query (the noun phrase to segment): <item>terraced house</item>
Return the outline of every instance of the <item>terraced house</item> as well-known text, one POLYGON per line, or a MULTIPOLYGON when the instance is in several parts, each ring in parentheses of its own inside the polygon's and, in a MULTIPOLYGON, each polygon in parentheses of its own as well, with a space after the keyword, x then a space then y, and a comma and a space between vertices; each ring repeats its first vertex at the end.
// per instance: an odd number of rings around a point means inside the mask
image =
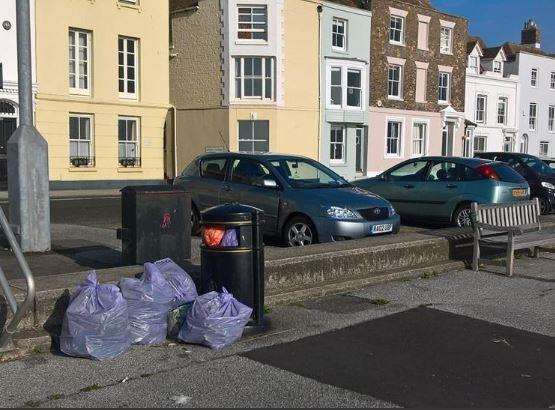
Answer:
POLYGON ((465 87, 467 28, 467 21, 463 18, 447 14, 433 8, 428 0, 373 0, 370 4, 372 15, 370 75, 370 98, 367 175, 374 175, 406 159, 424 155, 462 155, 465 132, 465 87))
POLYGON ((167 10, 167 0, 106 0, 98 1, 76 0, 36 0, 36 71, 38 91, 36 95, 36 126, 49 144, 50 181, 53 188, 105 188, 144 183, 157 183, 164 180, 164 126, 169 108, 168 61, 168 13, 159 10, 167 10))
POLYGON ((193 1, 173 0, 170 4, 171 26, 171 59, 170 66, 171 100, 175 108, 174 134, 177 169, 181 169, 195 156, 204 152, 225 150, 255 152, 277 151, 298 153, 317 158, 319 117, 318 100, 318 15, 315 2, 296 0, 211 0, 193 1))

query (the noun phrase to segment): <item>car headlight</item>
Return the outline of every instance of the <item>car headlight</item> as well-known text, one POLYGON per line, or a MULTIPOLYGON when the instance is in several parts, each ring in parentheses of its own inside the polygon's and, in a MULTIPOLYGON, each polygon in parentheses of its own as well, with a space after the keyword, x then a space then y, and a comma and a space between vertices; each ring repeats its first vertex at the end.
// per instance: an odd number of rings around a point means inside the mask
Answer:
POLYGON ((555 190, 555 185, 551 183, 547 182, 541 182, 542 187, 552 190, 555 190))
POLYGON ((389 206, 389 217, 392 217, 396 215, 397 213, 393 206, 389 206))
POLYGON ((332 206, 325 209, 324 211, 324 215, 332 218, 342 220, 357 219, 361 219, 362 217, 358 212, 345 208, 334 206, 332 206))

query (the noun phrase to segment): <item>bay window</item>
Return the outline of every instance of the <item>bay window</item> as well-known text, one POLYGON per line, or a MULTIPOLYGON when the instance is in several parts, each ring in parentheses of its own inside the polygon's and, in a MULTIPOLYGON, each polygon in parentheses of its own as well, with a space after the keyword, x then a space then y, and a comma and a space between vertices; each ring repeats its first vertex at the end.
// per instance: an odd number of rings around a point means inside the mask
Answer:
POLYGON ((362 110, 364 105, 363 101, 365 97, 364 78, 366 69, 364 65, 358 65, 355 63, 347 61, 338 61, 329 64, 327 71, 327 82, 328 86, 327 109, 333 109, 356 110, 362 110))

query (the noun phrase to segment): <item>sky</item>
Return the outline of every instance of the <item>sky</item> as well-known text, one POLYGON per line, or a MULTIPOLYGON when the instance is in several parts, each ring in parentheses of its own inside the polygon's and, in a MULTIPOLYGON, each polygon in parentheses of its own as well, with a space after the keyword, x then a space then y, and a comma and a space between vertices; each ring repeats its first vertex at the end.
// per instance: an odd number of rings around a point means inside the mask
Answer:
POLYGON ((524 22, 531 18, 537 22, 540 28, 542 36, 541 40, 542 50, 555 53, 555 0, 432 0, 432 4, 438 9, 445 12, 466 17, 469 21, 469 34, 482 37, 489 47, 499 45, 507 41, 520 43, 520 35, 524 22))

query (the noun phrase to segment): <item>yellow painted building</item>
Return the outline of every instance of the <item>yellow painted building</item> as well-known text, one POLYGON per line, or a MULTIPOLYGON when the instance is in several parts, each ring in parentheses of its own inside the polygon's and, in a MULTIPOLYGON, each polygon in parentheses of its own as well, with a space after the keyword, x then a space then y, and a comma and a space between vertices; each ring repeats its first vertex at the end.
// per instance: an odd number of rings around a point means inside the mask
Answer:
POLYGON ((174 128, 177 167, 180 171, 195 157, 206 152, 231 150, 252 152, 265 151, 305 155, 318 160, 320 119, 319 100, 319 47, 318 2, 307 0, 170 0, 171 43, 170 78, 170 99, 175 108, 174 128))
POLYGON ((36 126, 49 144, 50 179, 53 188, 101 188, 120 187, 130 184, 158 182, 164 180, 164 167, 173 168, 173 164, 165 164, 164 129, 169 107, 168 0, 36 0, 36 69, 38 88, 36 99, 36 126))

